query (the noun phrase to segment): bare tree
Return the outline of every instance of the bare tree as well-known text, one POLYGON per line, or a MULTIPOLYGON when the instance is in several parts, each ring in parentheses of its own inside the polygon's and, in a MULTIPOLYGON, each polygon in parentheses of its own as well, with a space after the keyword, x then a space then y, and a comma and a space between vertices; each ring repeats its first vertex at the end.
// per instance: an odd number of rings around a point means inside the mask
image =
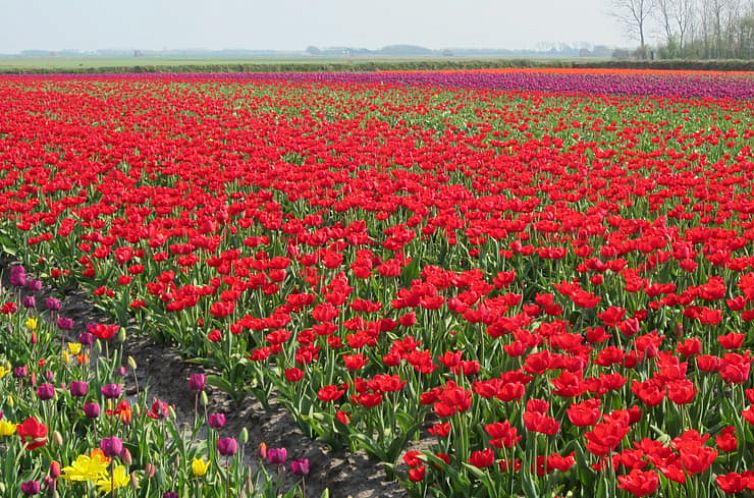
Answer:
POLYGON ((611 0, 613 11, 613 15, 625 25, 633 37, 637 38, 640 43, 640 50, 642 57, 646 57, 646 38, 645 36, 649 19, 653 9, 653 0, 611 0))
POLYGON ((667 44, 672 44, 675 36, 674 31, 674 24, 675 10, 674 6, 679 0, 655 0, 655 7, 654 12, 660 25, 662 26, 667 44))
POLYGON ((695 19, 695 14, 697 9, 696 0, 676 0, 675 5, 674 16, 678 31, 679 40, 678 40, 680 49, 683 50, 686 42, 689 37, 693 37, 692 31, 695 19))

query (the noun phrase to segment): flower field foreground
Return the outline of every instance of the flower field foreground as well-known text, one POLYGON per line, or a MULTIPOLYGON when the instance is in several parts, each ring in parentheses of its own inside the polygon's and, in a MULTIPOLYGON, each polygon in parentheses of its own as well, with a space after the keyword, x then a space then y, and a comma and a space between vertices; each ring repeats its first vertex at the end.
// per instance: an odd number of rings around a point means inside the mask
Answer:
MULTIPOLYGON (((741 99, 627 96, 387 85, 365 82, 259 80, 179 76, 158 78, 0 78, 0 243, 55 287, 81 285, 119 326, 176 344, 192 360, 220 373, 207 381, 231 393, 251 392, 265 403, 272 394, 287 407, 304 431, 337 447, 365 450, 417 496, 722 496, 754 489, 754 394, 750 374, 754 311, 754 172, 752 102, 741 99)), ((21 340, 1 351, 13 369, 30 363, 21 340)), ((3 320, 20 320, 8 303, 3 320)))
MULTIPOLYGON (((36 302, 41 282, 33 278, 19 265, 10 268, 10 290, 0 288, 3 339, 0 346, 0 496, 103 496, 175 498, 181 496, 223 497, 232 496, 276 496, 279 485, 266 471, 262 464, 254 474, 243 462, 243 445, 248 442, 248 432, 245 428, 237 439, 224 434, 225 414, 207 411, 206 376, 199 374, 192 375, 186 386, 197 395, 192 427, 185 431, 178 424, 174 408, 135 385, 135 391, 128 393, 123 386, 136 377, 137 361, 131 357, 124 358, 123 345, 125 331, 116 325, 91 323, 77 336, 72 335, 73 320, 61 314, 61 301, 52 297, 36 302)), ((299 488, 292 488, 286 496, 301 496, 299 488)))

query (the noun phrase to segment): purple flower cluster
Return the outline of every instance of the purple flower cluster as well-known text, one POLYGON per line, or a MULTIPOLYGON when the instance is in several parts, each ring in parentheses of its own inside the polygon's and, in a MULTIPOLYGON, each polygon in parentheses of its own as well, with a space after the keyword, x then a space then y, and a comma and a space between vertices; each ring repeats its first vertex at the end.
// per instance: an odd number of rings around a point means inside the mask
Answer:
MULTIPOLYGON (((114 78, 133 79, 209 80, 243 80, 265 82, 285 81, 322 83, 408 85, 434 86, 512 91, 605 94, 691 98, 728 98, 740 100, 754 99, 754 77, 746 73, 693 72, 629 71, 614 72, 595 70, 584 70, 569 72, 518 70, 492 71, 458 71, 354 72, 290 72, 268 73, 224 73, 220 74, 190 73, 117 74, 87 75, 55 75, 59 79, 110 79, 114 78)), ((22 281, 26 277, 19 271, 18 279, 22 281)))

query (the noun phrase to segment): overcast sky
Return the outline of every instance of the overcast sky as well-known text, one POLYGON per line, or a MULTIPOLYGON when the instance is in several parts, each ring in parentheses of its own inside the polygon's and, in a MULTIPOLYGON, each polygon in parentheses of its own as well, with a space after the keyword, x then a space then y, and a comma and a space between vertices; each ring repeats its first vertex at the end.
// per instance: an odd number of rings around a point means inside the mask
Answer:
POLYGON ((156 49, 206 48, 211 49, 229 48, 302 50, 308 46, 349 46, 376 49, 389 44, 415 44, 437 49, 457 47, 480 48, 542 48, 542 44, 587 42, 610 45, 630 45, 624 31, 608 13, 608 0, 239 0, 0 0, 0 52, 16 52, 27 49, 70 49, 125 48, 156 49))

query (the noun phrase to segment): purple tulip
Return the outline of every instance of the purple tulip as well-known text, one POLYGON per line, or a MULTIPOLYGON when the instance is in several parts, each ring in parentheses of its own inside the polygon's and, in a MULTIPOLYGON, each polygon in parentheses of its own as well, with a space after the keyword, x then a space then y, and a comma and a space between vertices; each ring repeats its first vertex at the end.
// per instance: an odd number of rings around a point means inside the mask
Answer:
POLYGON ((22 298, 22 304, 25 308, 30 309, 35 308, 36 304, 35 296, 31 295, 27 295, 22 298))
POLYGON ((47 309, 47 310, 55 312, 60 311, 62 304, 60 300, 56 298, 50 297, 45 299, 45 305, 47 309))
POLYGON ((166 491, 162 496, 162 498, 179 498, 178 494, 176 492, 170 491, 166 491))
POLYGON ((117 437, 108 437, 101 440, 100 447, 104 454, 109 457, 117 457, 122 454, 124 449, 122 440, 117 437))
POLYGON ((25 378, 28 374, 28 368, 25 366, 14 367, 13 374, 16 379, 25 378))
POLYGON ((267 451, 267 459, 270 464, 274 464, 281 465, 285 464, 287 457, 287 448, 269 448, 267 451))
POLYGON ((41 290, 42 288, 42 282, 41 280, 31 279, 27 279, 25 286, 27 289, 33 292, 37 292, 41 290))
POLYGON ((40 493, 41 487, 40 482, 36 480, 31 480, 22 483, 20 487, 22 492, 26 496, 32 496, 40 493))
POLYGON ((234 456, 238 449, 238 444, 235 438, 220 438, 217 443, 217 448, 220 454, 224 456, 234 456))
POLYGON ((206 375, 199 373, 191 374, 189 380, 189 389, 192 391, 203 391, 205 387, 206 381, 206 375))
POLYGON ((95 337, 93 334, 87 332, 83 332, 79 334, 79 338, 78 338, 80 343, 85 346, 91 346, 93 343, 94 345, 95 337))
MULTIPOLYGON (((749 76, 690 74, 659 74, 653 73, 613 74, 587 70, 568 73, 550 73, 534 71, 512 70, 499 72, 457 71, 435 72, 430 71, 400 72, 309 72, 253 73, 214 75, 216 79, 262 81, 273 80, 313 82, 358 83, 435 86, 505 90, 525 90, 543 92, 579 92, 593 94, 649 95, 679 97, 719 97, 746 100, 754 98, 754 87, 749 76)), ((182 77, 194 76, 182 73, 182 77)), ((203 78, 207 76, 195 75, 203 78)))
POLYGON ((121 394, 121 386, 118 384, 108 384, 101 387, 101 392, 104 397, 109 399, 113 399, 118 398, 121 394))
POLYGON ((294 475, 299 476, 305 476, 309 474, 310 468, 310 464, 309 459, 305 458, 304 459, 292 460, 291 463, 291 470, 294 475))
POLYGON ((101 410, 99 403, 90 402, 83 405, 83 410, 87 418, 92 419, 99 417, 101 410))
POLYGON ((44 401, 49 400, 53 398, 55 394, 55 390, 53 385, 46 383, 40 385, 37 389, 37 395, 40 400, 44 401))
POLYGON ((62 330, 69 331, 73 329, 74 325, 74 321, 71 318, 63 317, 62 316, 57 318, 57 326, 62 330))
POLYGON ((86 395, 88 390, 88 386, 87 382, 83 381, 72 381, 69 386, 70 392, 73 397, 82 397, 86 395))
POLYGON ((220 429, 225 426, 226 418, 224 414, 220 413, 211 413, 208 418, 208 423, 211 428, 216 429, 220 429))
POLYGON ((10 284, 16 287, 21 287, 25 285, 27 280, 27 277, 25 269, 23 266, 18 265, 10 268, 10 276, 9 278, 10 284))

